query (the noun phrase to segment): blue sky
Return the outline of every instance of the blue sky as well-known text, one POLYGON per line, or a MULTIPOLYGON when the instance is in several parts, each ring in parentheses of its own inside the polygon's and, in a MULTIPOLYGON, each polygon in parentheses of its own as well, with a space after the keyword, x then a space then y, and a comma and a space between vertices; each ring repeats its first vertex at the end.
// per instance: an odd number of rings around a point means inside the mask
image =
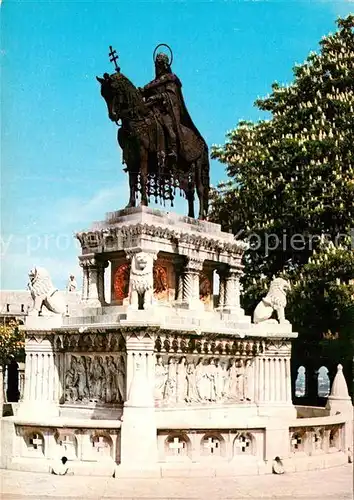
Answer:
MULTIPOLYGON (((116 142, 116 126, 110 122, 94 76, 114 71, 108 59, 108 47, 112 44, 119 54, 121 71, 138 86, 142 86, 154 77, 152 51, 158 43, 167 42, 174 51, 173 69, 182 81, 184 95, 190 114, 209 145, 224 142, 226 132, 235 127, 240 119, 256 120, 265 116, 252 105, 255 99, 268 93, 272 82, 291 82, 293 64, 303 62, 311 50, 317 50, 320 37, 335 29, 335 18, 354 11, 354 4, 350 2, 280 0, 276 1, 127 1, 18 1, 4 0, 1 6, 1 62, 2 66, 1 125, 1 235, 1 289, 22 289, 26 286, 28 270, 35 265, 47 266, 56 285, 63 288, 71 271, 80 279, 80 271, 77 264, 78 245, 72 234, 89 227, 92 221, 104 219, 105 212, 123 208, 128 200, 127 180, 121 165, 121 153, 116 142)), ((226 178, 224 166, 212 161, 212 184, 226 178)), ((185 202, 178 201, 176 211, 186 213, 185 202)))

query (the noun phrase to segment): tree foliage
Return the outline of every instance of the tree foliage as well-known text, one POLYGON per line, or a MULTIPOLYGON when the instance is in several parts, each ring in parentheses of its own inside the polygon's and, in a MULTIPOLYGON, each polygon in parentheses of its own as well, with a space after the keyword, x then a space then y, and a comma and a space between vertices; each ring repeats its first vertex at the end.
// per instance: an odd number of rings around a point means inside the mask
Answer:
POLYGON ((19 359, 23 357, 24 351, 24 332, 20 330, 18 324, 15 322, 11 322, 13 323, 0 325, 0 365, 4 365, 9 363, 11 358, 19 359))
POLYGON ((213 192, 211 219, 221 223, 224 230, 231 230, 241 238, 248 238, 251 246, 245 257, 244 300, 247 312, 251 311, 274 275, 286 276, 291 280, 293 287, 289 300, 288 316, 301 335, 318 342, 328 330, 335 332, 341 328, 343 315, 353 300, 354 290, 350 282, 354 276, 354 156, 354 15, 349 15, 346 19, 337 19, 338 31, 322 38, 318 53, 312 52, 303 64, 294 66, 294 81, 288 85, 273 83, 270 95, 254 102, 258 108, 270 114, 270 119, 257 122, 242 121, 228 134, 225 145, 212 147, 212 157, 227 165, 229 180, 219 185, 213 192))

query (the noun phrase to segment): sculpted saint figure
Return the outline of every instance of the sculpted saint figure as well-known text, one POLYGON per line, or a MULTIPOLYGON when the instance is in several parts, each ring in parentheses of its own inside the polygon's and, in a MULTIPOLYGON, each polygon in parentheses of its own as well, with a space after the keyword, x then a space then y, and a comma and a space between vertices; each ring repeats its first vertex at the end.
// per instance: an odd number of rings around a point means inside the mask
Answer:
POLYGON ((198 390, 199 399, 202 400, 206 400, 208 396, 208 382, 206 379, 206 367, 204 364, 203 358, 200 358, 196 366, 195 374, 197 390, 198 390))
POLYGON ((71 356, 71 360, 70 367, 67 371, 65 375, 65 401, 77 401, 78 396, 77 391, 76 385, 77 381, 77 371, 76 369, 77 365, 77 361, 75 356, 71 356))
POLYGON ((179 364, 177 366, 177 402, 185 401, 187 390, 186 366, 186 357, 183 356, 180 360, 179 364))
POLYGON ((105 374, 106 380, 106 402, 109 403, 114 401, 116 397, 117 393, 116 380, 115 375, 116 369, 113 358, 112 356, 106 356, 105 374))
POLYGON ((187 399, 186 397, 187 402, 194 403, 192 402, 197 402, 200 398, 198 391, 196 380, 196 368, 193 361, 192 361, 188 363, 186 371, 187 387, 187 399))
POLYGON ((227 395, 229 399, 237 399, 238 397, 238 391, 239 387, 238 382, 238 370, 236 366, 235 360, 236 359, 232 358, 230 360, 230 364, 228 370, 228 386, 227 395))
POLYGON ((125 400, 125 364, 123 356, 120 356, 117 361, 117 374, 116 376, 118 393, 117 391, 117 401, 123 403, 125 400))
POLYGON ((207 390, 206 399, 210 401, 216 401, 217 398, 216 383, 217 367, 216 367, 214 358, 211 358, 208 365, 206 367, 206 371, 205 375, 206 383, 207 390))
POLYGON ((154 396, 156 400, 162 400, 163 398, 167 377, 167 372, 165 366, 163 365, 161 356, 158 356, 156 360, 155 371, 155 387, 154 396))
POLYGON ((177 377, 177 373, 175 359, 171 357, 168 362, 168 370, 167 379, 164 392, 164 400, 167 402, 175 402, 176 400, 177 377))
POLYGON ((93 384, 92 393, 93 400, 96 401, 100 400, 103 394, 104 382, 105 375, 104 370, 102 363, 102 358, 99 356, 94 358, 92 365, 92 380, 93 384))
POLYGON ((78 399, 81 401, 87 397, 88 395, 87 381, 85 365, 85 360, 84 356, 82 356, 78 359, 77 364, 77 387, 78 399))
POLYGON ((220 359, 216 359, 215 362, 216 369, 215 382, 216 395, 217 399, 222 399, 224 395, 224 390, 226 373, 225 366, 220 361, 220 359))

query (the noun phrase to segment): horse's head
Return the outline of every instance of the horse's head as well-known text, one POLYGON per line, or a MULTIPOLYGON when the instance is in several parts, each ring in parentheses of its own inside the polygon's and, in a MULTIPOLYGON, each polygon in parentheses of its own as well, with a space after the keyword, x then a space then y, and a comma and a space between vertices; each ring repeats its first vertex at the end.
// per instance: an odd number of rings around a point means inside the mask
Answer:
POLYGON ((104 73, 103 78, 96 77, 97 81, 101 84, 101 94, 104 99, 106 103, 110 120, 115 121, 115 122, 119 120, 117 105, 116 100, 117 102, 117 92, 114 86, 114 82, 113 81, 114 75, 109 75, 108 73, 104 73))
POLYGON ((96 77, 97 81, 101 84, 101 94, 107 104, 109 119, 115 122, 121 119, 139 116, 144 113, 145 107, 143 100, 139 92, 130 81, 121 72, 117 72, 111 75, 105 73, 102 78, 96 77))

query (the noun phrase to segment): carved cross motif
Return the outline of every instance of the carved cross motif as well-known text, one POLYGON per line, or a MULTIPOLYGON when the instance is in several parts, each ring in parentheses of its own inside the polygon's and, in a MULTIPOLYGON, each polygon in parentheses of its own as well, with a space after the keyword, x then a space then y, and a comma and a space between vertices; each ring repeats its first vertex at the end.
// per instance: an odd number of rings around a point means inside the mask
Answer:
POLYGON ((106 451, 108 447, 109 449, 109 445, 105 439, 101 436, 99 436, 97 440, 97 437, 96 440, 93 441, 93 446, 99 454, 106 454, 106 451))
POLYGON ((237 448, 239 448, 242 453, 245 453, 249 449, 251 444, 250 439, 245 436, 240 436, 235 444, 237 448))
POLYGON ((43 446, 43 441, 38 434, 34 434, 32 438, 29 440, 29 444, 33 447, 34 450, 36 450, 39 448, 41 449, 43 446))
POLYGON ((302 443, 302 438, 298 436, 293 438, 292 437, 291 444, 293 446, 294 450, 298 450, 300 447, 302 443))
POLYGON ((218 450, 220 446, 220 444, 219 440, 215 438, 209 437, 207 441, 205 442, 204 443, 204 447, 208 449, 211 454, 214 454, 216 449, 217 450, 218 450))
POLYGON ((66 435, 64 436, 64 440, 60 440, 60 445, 63 446, 65 451, 71 448, 73 445, 74 444, 70 436, 66 435))
POLYGON ((182 453, 182 451, 185 447, 185 442, 180 440, 178 437, 175 437, 172 442, 169 443, 169 448, 175 452, 173 453, 177 455, 182 453))

